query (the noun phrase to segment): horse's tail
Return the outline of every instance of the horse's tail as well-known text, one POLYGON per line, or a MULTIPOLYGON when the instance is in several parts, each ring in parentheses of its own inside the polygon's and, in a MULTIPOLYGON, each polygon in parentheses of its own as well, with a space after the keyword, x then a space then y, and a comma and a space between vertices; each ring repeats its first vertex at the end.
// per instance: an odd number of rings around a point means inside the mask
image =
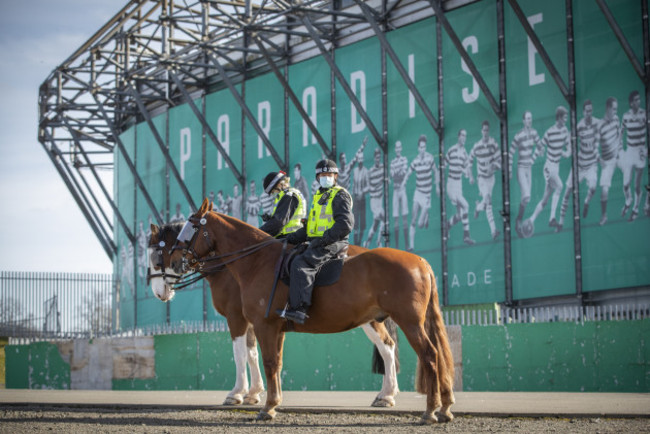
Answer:
MULTIPOLYGON (((439 300, 436 281, 432 269, 429 273, 430 279, 430 286, 431 290, 430 299, 426 309, 425 326, 425 330, 429 339, 437 351, 437 367, 438 379, 441 389, 453 390, 454 366, 453 357, 449 343, 446 328, 439 305, 439 300)), ((418 358, 416 373, 416 391, 422 394, 426 394, 428 389, 428 381, 426 372, 418 358)))
MULTIPOLYGON (((399 354, 397 327, 396 323, 389 317, 383 322, 390 336, 393 340, 395 344, 395 362, 396 372, 399 373, 400 371, 399 354)), ((373 346, 372 365, 372 373, 378 374, 385 375, 385 367, 383 359, 380 354, 377 346, 373 346)))

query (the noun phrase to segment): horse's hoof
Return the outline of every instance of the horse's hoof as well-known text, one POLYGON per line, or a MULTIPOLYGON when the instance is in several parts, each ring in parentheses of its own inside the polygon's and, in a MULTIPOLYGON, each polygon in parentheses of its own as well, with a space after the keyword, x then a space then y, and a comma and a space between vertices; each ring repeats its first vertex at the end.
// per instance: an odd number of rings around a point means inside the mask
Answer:
POLYGON ((438 419, 434 413, 429 413, 425 412, 422 417, 421 422, 423 424, 433 424, 438 422, 438 419))
POLYGON ((264 411, 260 411, 257 416, 257 420, 260 421, 270 421, 274 419, 275 415, 264 411))
POLYGON ((241 398, 231 397, 227 397, 224 401, 222 405, 241 405, 242 403, 243 402, 241 398))
POLYGON ((375 398, 375 399, 371 405, 373 407, 392 407, 396 404, 395 403, 394 399, 390 398, 375 398))
POLYGON ((244 404, 249 405, 255 405, 260 403, 260 399, 259 396, 246 396, 244 399, 244 404))
POLYGON ((454 420, 454 416, 452 412, 448 409, 444 411, 440 411, 437 415, 438 419, 439 422, 444 423, 450 422, 454 420))

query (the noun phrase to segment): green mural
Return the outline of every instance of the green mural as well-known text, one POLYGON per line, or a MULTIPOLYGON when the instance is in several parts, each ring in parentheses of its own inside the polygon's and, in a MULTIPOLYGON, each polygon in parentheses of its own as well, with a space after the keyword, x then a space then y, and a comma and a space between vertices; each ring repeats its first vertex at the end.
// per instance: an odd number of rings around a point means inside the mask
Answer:
MULTIPOLYGON (((317 57, 292 66, 289 70, 289 83, 292 90, 300 102, 303 109, 317 129, 324 141, 327 149, 331 149, 331 96, 330 69, 323 57, 317 57)), ((290 163, 289 168, 292 185, 301 191, 309 205, 316 187, 314 170, 316 163, 326 155, 315 136, 294 105, 289 103, 289 147, 290 163)))
MULTIPOLYGON (((593 291, 621 287, 634 287, 647 284, 650 279, 650 225, 647 217, 650 213, 647 190, 643 201, 644 186, 648 185, 647 156, 647 120, 645 110, 644 86, 597 5, 589 2, 574 2, 576 17, 576 74, 585 79, 577 81, 579 150, 578 159, 580 184, 583 273, 584 291, 593 291), (593 136, 601 141, 594 151, 599 154, 599 161, 589 160, 588 145, 593 136), (591 128, 584 127, 590 110, 591 128)), ((643 63, 642 29, 639 22, 641 9, 638 1, 620 0, 609 4, 614 16, 639 60, 643 63)))
MULTIPOLYGON (((500 136, 498 119, 491 106, 446 33, 443 37, 443 54, 445 133, 445 163, 447 219, 445 223, 449 230, 448 253, 449 304, 455 304, 500 301, 504 299, 504 281, 502 221, 499 211, 502 207, 500 136)), ((479 70, 491 93, 498 96, 498 64, 496 32, 496 9, 494 0, 470 5, 447 15, 463 46, 479 70)))
MULTIPOLYGON (((334 60, 373 124, 368 126, 338 81, 322 55, 286 67, 287 81, 301 106, 322 137, 325 147, 321 146, 273 73, 260 74, 235 86, 264 134, 274 146, 276 160, 228 88, 216 91, 195 102, 235 167, 231 167, 186 104, 174 108, 153 120, 196 204, 205 196, 213 200, 215 209, 259 226, 261 215, 271 209, 272 199, 262 191, 262 180, 267 173, 286 166, 293 183, 309 201, 314 191, 314 164, 333 149, 340 171, 339 181, 354 197, 355 226, 350 242, 373 248, 389 241, 389 246, 412 251, 428 260, 438 276, 447 275, 447 305, 504 302, 506 295, 505 269, 511 267, 514 300, 576 294, 576 253, 581 255, 583 292, 650 285, 650 208, 647 191, 647 132, 644 87, 597 4, 573 1, 576 103, 576 125, 571 127, 570 105, 556 82, 556 78, 568 85, 569 69, 565 0, 522 0, 518 3, 560 75, 554 78, 507 1, 504 5, 507 137, 502 137, 501 120, 446 32, 442 31, 442 53, 437 53, 436 18, 429 18, 386 32, 388 41, 442 129, 442 142, 388 55, 382 89, 382 47, 375 36, 335 49, 334 60), (511 245, 504 245, 504 170, 509 172, 511 245), (573 214, 572 165, 575 158, 578 168, 578 215, 573 214), (371 126, 387 138, 386 157, 373 136, 371 126), (581 243, 577 252, 574 243, 576 221, 580 223, 581 243), (443 110, 439 109, 438 85, 442 84, 443 110), (505 250, 510 248, 512 264, 505 265, 505 250), (577 153, 572 152, 571 135, 576 136, 577 153), (438 54, 442 63, 442 81, 438 75, 438 54), (445 254, 447 269, 441 269, 445 254), (446 251, 441 250, 447 235, 446 251)), ((132 246, 120 227, 116 230, 119 255, 115 273, 120 277, 120 324, 125 327, 169 320, 174 322, 216 318, 203 283, 183 293, 167 306, 154 299, 145 285, 143 246, 152 212, 117 150, 115 184, 119 206, 138 241, 132 246)), ((497 105, 501 103, 496 0, 483 0, 446 12, 447 19, 484 80, 497 105)), ((156 206, 168 220, 188 217, 189 206, 146 122, 140 123, 121 136, 156 206)), ((643 57, 642 22, 636 0, 607 1, 641 65, 643 57)))
MULTIPOLYGON (((570 147, 570 136, 567 112, 568 105, 511 8, 506 6, 505 14, 507 65, 508 120, 509 124, 509 161, 510 175, 513 275, 513 297, 519 299, 575 293, 574 253, 571 206, 562 207, 562 196, 571 165, 571 160, 567 153, 570 147)), ((546 2, 524 1, 518 2, 566 84, 567 78, 567 51, 564 0, 546 2)))
MULTIPOLYGON (((389 168, 388 172, 390 197, 388 204, 390 247, 409 249, 426 258, 432 266, 438 278, 441 276, 440 207, 440 194, 439 177, 440 157, 438 136, 390 58, 387 62, 387 86, 389 90, 387 104, 389 108, 388 129, 389 168)), ((438 120, 437 62, 435 24, 432 18, 389 33, 388 39, 409 77, 415 84, 433 116, 438 120)))
MULTIPOLYGON (((379 148, 364 120, 338 81, 335 88, 336 96, 336 141, 339 170, 339 184, 348 189, 354 201, 353 209, 355 225, 349 241, 356 245, 363 245, 367 239, 369 227, 379 209, 372 210, 373 206, 370 202, 370 172, 381 173, 384 169, 376 170, 375 165, 375 154, 379 148)), ((377 130, 381 133, 381 67, 379 43, 374 37, 340 49, 336 51, 335 61, 345 80, 377 130)))

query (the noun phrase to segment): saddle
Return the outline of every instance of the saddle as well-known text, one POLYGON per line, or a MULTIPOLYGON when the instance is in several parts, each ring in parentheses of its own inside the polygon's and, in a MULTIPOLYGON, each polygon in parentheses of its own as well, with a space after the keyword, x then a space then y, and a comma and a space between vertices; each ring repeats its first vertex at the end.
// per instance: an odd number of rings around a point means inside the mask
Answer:
MULTIPOLYGON (((336 283, 340 277, 344 263, 347 258, 348 246, 337 253, 337 255, 325 263, 317 273, 314 284, 314 286, 324 286, 336 283)), ((310 244, 306 242, 299 245, 284 254, 280 263, 280 272, 279 277, 288 287, 290 280, 290 270, 291 264, 297 255, 303 253, 310 244)))

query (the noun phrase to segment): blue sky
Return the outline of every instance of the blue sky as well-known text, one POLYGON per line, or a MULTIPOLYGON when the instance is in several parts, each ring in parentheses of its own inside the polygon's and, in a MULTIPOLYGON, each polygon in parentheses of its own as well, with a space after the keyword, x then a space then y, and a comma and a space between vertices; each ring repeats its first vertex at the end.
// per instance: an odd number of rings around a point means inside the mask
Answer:
POLYGON ((112 272, 112 264, 42 147, 37 138, 38 108, 38 88, 52 70, 61 63, 87 40, 107 21, 125 5, 127 1, 70 0, 0 0, 0 253, 0 271, 15 271, 112 272))

